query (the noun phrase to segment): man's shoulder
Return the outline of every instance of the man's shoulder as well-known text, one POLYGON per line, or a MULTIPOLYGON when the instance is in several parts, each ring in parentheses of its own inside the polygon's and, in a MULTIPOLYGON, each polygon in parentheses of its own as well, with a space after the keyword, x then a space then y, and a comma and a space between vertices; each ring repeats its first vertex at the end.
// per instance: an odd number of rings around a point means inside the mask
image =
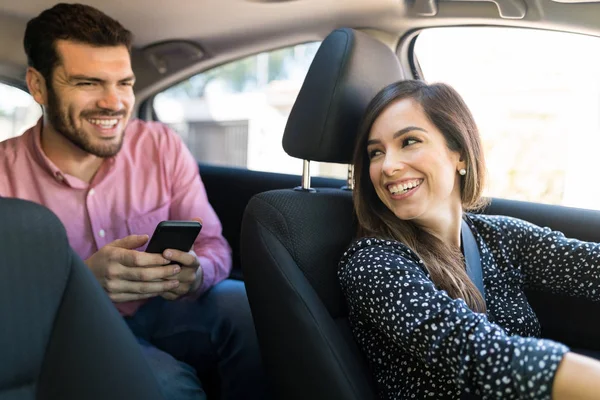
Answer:
POLYGON ((18 155, 23 155, 24 151, 28 149, 31 141, 31 130, 27 130, 26 132, 21 135, 7 139, 1 142, 0 143, 0 169, 1 169, 15 162, 18 155))
POLYGON ((162 122, 156 121, 146 121, 138 119, 132 119, 128 124, 127 131, 130 135, 134 136, 138 136, 142 135, 146 137, 151 137, 162 138, 163 136, 174 137, 179 137, 169 126, 162 122))
POLYGON ((146 121, 135 119, 128 123, 125 140, 130 146, 138 147, 140 146, 144 147, 149 146, 161 149, 180 146, 181 142, 180 136, 176 133, 167 125, 161 122, 155 121, 146 121))
MULTIPOLYGON (((119 158, 125 160, 129 160, 128 165, 143 166, 154 166, 165 169, 168 175, 182 168, 186 168, 197 164, 186 145, 178 134, 167 125, 160 122, 153 122, 141 121, 136 119, 131 121, 128 125, 119 158)), ((197 167, 195 167, 195 174, 197 174, 197 167)))

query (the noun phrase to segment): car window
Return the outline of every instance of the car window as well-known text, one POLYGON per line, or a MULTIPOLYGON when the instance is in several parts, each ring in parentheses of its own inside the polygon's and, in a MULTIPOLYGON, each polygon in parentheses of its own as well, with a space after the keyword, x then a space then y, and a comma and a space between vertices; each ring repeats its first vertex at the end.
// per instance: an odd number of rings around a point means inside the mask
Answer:
MULTIPOLYGON (((239 167, 262 171, 298 174, 302 172, 302 161, 288 156, 282 148, 282 137, 287 119, 320 42, 313 42, 262 53, 223 65, 196 75, 156 95, 153 104, 155 112, 159 120, 166 123, 179 133, 198 161, 208 164, 239 167)), ((343 178, 347 177, 347 165, 312 162, 311 175, 343 178)))
POLYGON ((452 85, 464 98, 471 110, 480 129, 485 151, 489 178, 486 195, 512 199, 595 209, 600 209, 600 185, 595 184, 600 166, 598 151, 600 141, 600 38, 567 33, 515 28, 463 27, 459 28, 433 28, 422 31, 416 39, 414 51, 424 79, 429 82, 441 81, 452 85))
POLYGON ((13 137, 21 135, 27 129, 34 125, 42 114, 41 107, 33 100, 32 96, 22 90, 7 84, 0 82, 0 141, 13 137))

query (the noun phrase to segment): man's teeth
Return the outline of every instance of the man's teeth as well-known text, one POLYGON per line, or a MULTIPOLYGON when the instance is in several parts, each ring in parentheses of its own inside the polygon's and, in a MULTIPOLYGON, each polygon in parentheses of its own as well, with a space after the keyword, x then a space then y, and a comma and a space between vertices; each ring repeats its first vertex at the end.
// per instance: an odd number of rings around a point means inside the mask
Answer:
POLYGON ((416 180, 412 181, 409 181, 402 184, 394 185, 389 186, 389 190, 393 195, 397 194, 401 194, 407 192, 407 191, 420 185, 422 181, 420 180, 416 180))
POLYGON ((92 124, 99 126, 103 128, 111 128, 115 126, 118 122, 118 119, 104 120, 106 119, 89 119, 88 121, 92 124))

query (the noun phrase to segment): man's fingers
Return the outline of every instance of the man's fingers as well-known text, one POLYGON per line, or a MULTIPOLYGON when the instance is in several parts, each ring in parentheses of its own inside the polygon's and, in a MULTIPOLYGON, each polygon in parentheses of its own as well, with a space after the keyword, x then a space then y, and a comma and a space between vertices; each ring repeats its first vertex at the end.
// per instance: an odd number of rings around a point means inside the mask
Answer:
POLYGON ((169 264, 169 261, 160 254, 155 254, 120 248, 115 248, 111 258, 111 260, 128 267, 144 267, 164 265, 169 264))
POLYGON ((125 302, 144 299, 154 297, 158 294, 144 294, 124 293, 109 293, 109 298, 114 302, 125 302))
POLYGON ((181 296, 176 294, 175 294, 171 292, 167 292, 160 295, 160 296, 167 300, 175 300, 179 298, 181 296))
POLYGON ((162 293, 161 296, 162 297, 168 300, 175 300, 179 298, 184 295, 188 294, 190 292, 191 286, 188 282, 187 284, 182 283, 179 286, 173 289, 168 292, 162 293))
POLYGON ((181 271, 181 267, 177 265, 171 264, 170 265, 164 266, 140 268, 132 267, 125 267, 121 266, 122 271, 118 276, 124 280, 131 281, 152 281, 173 278, 181 271))
POLYGON ((106 287, 107 292, 112 293, 148 294, 159 294, 173 289, 179 286, 179 281, 173 280, 145 282, 118 280, 108 281, 106 287))
POLYGON ((131 235, 114 241, 109 244, 111 246, 127 249, 135 249, 144 245, 148 240, 148 235, 131 235))
POLYGON ((193 254, 189 252, 183 252, 178 250, 168 249, 163 252, 164 257, 169 260, 173 262, 180 263, 184 267, 193 268, 197 268, 199 264, 197 257, 193 254))

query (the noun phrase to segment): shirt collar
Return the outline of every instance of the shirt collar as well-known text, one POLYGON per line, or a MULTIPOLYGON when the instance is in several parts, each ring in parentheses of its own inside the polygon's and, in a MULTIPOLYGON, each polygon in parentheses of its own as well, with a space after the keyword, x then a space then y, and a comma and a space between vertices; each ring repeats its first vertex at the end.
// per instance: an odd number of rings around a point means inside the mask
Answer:
MULTIPOLYGON (((63 172, 47 157, 42 148, 41 143, 41 134, 43 127, 43 117, 40 117, 36 125, 32 129, 32 145, 34 156, 40 164, 57 182, 62 183, 72 188, 79 189, 86 189, 91 185, 86 182, 63 172)), ((112 157, 104 161, 109 161, 102 164, 107 164, 111 167, 114 165, 115 157, 112 157)), ((104 166, 103 165, 98 172, 100 173, 104 166)))

